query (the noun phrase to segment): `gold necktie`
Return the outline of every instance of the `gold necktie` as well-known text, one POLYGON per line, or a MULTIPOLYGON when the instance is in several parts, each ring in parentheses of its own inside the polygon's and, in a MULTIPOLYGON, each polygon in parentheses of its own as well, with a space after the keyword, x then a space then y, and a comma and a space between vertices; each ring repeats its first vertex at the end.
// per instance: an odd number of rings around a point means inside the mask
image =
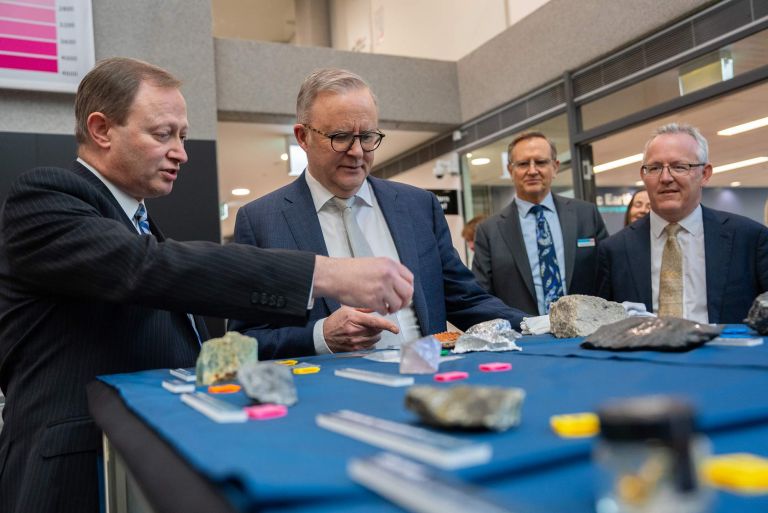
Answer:
POLYGON ((682 251, 676 235, 683 228, 675 222, 666 226, 664 231, 668 236, 663 250, 660 274, 659 293, 659 304, 658 315, 682 318, 683 314, 683 294, 682 251))

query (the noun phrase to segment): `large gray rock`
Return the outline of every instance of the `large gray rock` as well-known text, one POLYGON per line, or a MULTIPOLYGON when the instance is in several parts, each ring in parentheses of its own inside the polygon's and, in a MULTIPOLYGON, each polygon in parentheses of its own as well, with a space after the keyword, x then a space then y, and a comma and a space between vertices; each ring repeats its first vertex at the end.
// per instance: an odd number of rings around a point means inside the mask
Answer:
POLYGON ((754 301, 749 311, 746 323, 752 328, 762 335, 768 335, 768 291, 759 295, 754 301))
POLYGON ((584 295, 574 294, 559 298, 556 302, 552 303, 550 311, 550 330, 555 337, 562 338, 581 337, 590 335, 601 326, 625 319, 629 316, 621 304, 605 300, 601 298, 584 295))
POLYGON ((297 402, 297 395, 292 372, 288 367, 270 362, 260 362, 252 361, 242 365, 237 373, 237 378, 243 387, 247 396, 261 403, 273 403, 291 406, 297 402))
POLYGON ((258 343, 255 338, 244 336, 236 332, 227 332, 224 337, 211 339, 202 344, 201 351, 196 364, 196 382, 197 386, 213 384, 219 382, 233 380, 240 366, 250 361, 258 361, 258 343))
POLYGON ((520 423, 522 406, 525 396, 525 390, 518 388, 507 388, 462 385, 449 388, 442 388, 431 386, 414 386, 409 388, 405 401, 406 407, 419 415, 424 423, 438 427, 468 429, 488 429, 498 431, 503 431, 520 423))
POLYGON ((655 318, 647 317, 633 317, 599 328, 596 332, 585 339, 581 346, 588 349, 630 350, 685 351, 700 346, 719 335, 723 328, 706 324, 701 324, 683 319, 670 317, 655 318))

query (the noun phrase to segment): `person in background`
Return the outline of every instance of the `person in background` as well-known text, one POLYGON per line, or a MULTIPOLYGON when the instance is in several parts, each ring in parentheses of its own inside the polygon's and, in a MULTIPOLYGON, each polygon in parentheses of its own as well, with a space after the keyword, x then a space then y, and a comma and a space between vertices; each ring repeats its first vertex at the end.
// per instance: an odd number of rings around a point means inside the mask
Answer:
POLYGON ((332 259, 307 252, 267 250, 236 244, 222 245, 211 242, 179 242, 165 238, 146 210, 144 199, 169 195, 187 157, 184 144, 188 131, 187 111, 178 80, 165 70, 135 59, 113 58, 99 62, 81 81, 75 99, 77 158, 70 169, 38 168, 22 174, 13 184, 0 213, 0 388, 5 392, 4 425, 0 435, 0 512, 5 513, 95 513, 99 511, 98 464, 103 439, 88 411, 86 385, 98 375, 193 366, 207 333, 200 314, 289 324, 304 324, 312 296, 331 298, 388 313, 410 303, 413 276, 403 266, 388 259, 332 259))
POLYGON ((484 214, 479 215, 474 217, 468 221, 464 226, 461 234, 464 240, 465 240, 470 251, 474 252, 474 243, 477 227, 479 223, 486 219, 488 216, 484 214))
POLYGON ((634 193, 627 207, 625 215, 624 226, 626 226, 647 215, 650 211, 650 201, 647 190, 643 188, 634 193))
POLYGON ((529 132, 516 137, 508 146, 509 160, 508 168, 515 184, 515 199, 498 214, 479 224, 475 238, 475 252, 472 268, 480 284, 492 294, 502 299, 506 304, 534 315, 548 314, 551 302, 566 294, 581 294, 594 295, 597 266, 597 244, 608 236, 603 219, 594 204, 568 197, 552 194, 551 187, 560 165, 555 146, 542 132, 529 132))
POLYGON ((645 303, 647 310, 662 316, 678 317, 704 323, 741 323, 746 316, 755 297, 768 289, 768 228, 757 222, 736 214, 714 210, 701 205, 702 190, 712 176, 713 170, 709 158, 707 141, 696 128, 685 124, 671 123, 658 128, 646 144, 640 174, 648 192, 651 205, 651 214, 631 224, 602 243, 599 249, 599 295, 609 300, 645 303))
POLYGON ((297 121, 293 134, 307 154, 308 168, 292 183, 246 205, 238 211, 235 229, 235 241, 265 248, 302 249, 323 255, 340 256, 385 255, 402 263, 413 272, 415 279, 413 302, 395 315, 382 317, 330 299, 316 301, 308 322, 300 327, 281 327, 272 322, 231 321, 230 328, 258 338, 260 359, 313 355, 401 345, 419 337, 444 331, 448 321, 464 330, 479 322, 497 318, 506 318, 517 329, 524 313, 510 308, 481 288, 454 249, 444 214, 435 194, 412 186, 369 176, 376 150, 385 138, 379 127, 377 102, 369 86, 361 77, 347 70, 329 68, 316 71, 305 79, 297 98, 297 121))

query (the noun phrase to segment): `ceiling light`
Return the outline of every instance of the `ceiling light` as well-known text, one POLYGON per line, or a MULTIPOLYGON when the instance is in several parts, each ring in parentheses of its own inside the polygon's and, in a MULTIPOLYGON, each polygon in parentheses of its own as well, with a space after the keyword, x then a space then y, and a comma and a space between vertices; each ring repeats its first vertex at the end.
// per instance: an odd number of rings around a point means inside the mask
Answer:
POLYGON ((748 131, 766 126, 768 126, 768 117, 755 120, 742 124, 738 125, 722 130, 718 131, 717 134, 723 136, 729 136, 734 135, 748 131))
POLYGON ((283 161, 287 161, 288 159, 288 155, 287 153, 283 153, 280 155, 280 159, 283 161))
POLYGON ((732 187, 738 187, 742 185, 742 182, 738 181, 733 181, 735 182, 731 182, 730 185, 732 187))
POLYGON ((472 165, 480 166, 483 165, 490 163, 490 158, 484 157, 478 157, 480 158, 475 158, 470 161, 472 165))
POLYGON ((231 191, 231 193, 235 196, 244 196, 249 195, 251 191, 249 189, 245 188, 236 188, 231 191))
POLYGON ((713 167, 713 173, 718 173, 732 170, 763 163, 768 162, 768 157, 764 156, 754 158, 719 166, 713 167))
POLYGON ((643 153, 630 156, 595 166, 593 167, 593 171, 595 174, 609 170, 625 166, 634 163, 641 162, 643 158, 643 153))
POLYGON ((472 157, 472 153, 467 153, 466 156, 467 159, 471 159, 472 157))
POLYGON ((639 180, 634 183, 635 186, 644 186, 644 182, 641 180, 639 180))

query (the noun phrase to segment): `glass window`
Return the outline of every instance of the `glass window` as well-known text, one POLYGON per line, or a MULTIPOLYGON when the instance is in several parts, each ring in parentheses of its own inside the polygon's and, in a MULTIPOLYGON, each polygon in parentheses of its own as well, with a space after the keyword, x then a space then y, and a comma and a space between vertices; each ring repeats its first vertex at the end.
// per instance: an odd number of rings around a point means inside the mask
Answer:
POLYGON ((684 64, 674 69, 666 71, 601 98, 583 105, 580 109, 583 129, 587 130, 654 106, 666 101, 689 94, 705 87, 727 80, 751 70, 768 65, 768 31, 762 31, 684 64))

